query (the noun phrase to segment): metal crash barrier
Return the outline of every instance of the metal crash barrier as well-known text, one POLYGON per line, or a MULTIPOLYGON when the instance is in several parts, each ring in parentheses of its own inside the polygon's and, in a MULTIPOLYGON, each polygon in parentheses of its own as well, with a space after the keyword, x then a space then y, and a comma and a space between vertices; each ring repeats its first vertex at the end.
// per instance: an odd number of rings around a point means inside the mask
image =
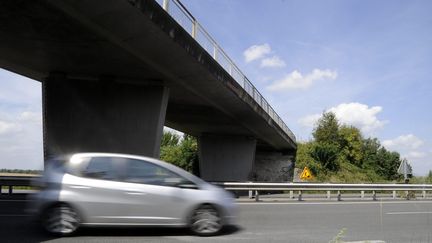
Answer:
POLYGON ((13 193, 13 187, 16 186, 28 186, 28 187, 32 186, 32 181, 40 176, 0 176, 0 195, 4 194, 2 192, 3 187, 7 187, 8 189, 8 193, 6 194, 12 195, 13 193))
POLYGON ((260 191, 280 191, 289 192, 289 198, 294 198, 294 191, 299 192, 297 197, 299 201, 303 200, 303 192, 308 191, 315 191, 313 192, 321 191, 326 192, 326 198, 331 200, 331 193, 336 191, 336 197, 338 201, 342 201, 342 192, 360 192, 360 198, 365 199, 365 192, 372 192, 372 199, 377 201, 377 192, 384 191, 392 192, 391 196, 392 200, 397 198, 397 192, 403 192, 406 199, 410 199, 409 191, 421 192, 422 198, 426 200, 428 191, 432 191, 432 184, 344 184, 322 183, 267 183, 245 182, 218 182, 213 184, 223 187, 225 190, 234 191, 249 191, 250 197, 255 197, 255 201, 259 201, 260 191), (254 196, 252 192, 256 192, 254 196))

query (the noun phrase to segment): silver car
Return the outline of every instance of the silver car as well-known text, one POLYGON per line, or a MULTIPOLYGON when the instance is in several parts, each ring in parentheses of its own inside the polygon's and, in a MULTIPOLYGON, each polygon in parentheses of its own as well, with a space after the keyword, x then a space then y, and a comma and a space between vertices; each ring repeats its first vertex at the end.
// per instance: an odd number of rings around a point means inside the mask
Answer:
POLYGON ((60 235, 68 235, 73 233, 81 226, 169 226, 190 227, 193 233, 203 236, 214 235, 220 232, 223 226, 234 223, 236 211, 233 196, 221 188, 214 186, 175 166, 152 158, 131 155, 100 153, 81 153, 50 161, 43 175, 37 184, 41 187, 41 191, 34 195, 31 206, 29 210, 37 215, 42 225, 48 232, 60 235))

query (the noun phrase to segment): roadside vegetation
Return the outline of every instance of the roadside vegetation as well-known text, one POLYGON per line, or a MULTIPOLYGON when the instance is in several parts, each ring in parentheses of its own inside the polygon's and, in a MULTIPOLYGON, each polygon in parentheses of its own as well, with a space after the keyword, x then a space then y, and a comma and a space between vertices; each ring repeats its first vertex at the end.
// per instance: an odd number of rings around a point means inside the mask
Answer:
POLYGON ((195 137, 185 134, 182 136, 172 132, 168 132, 164 131, 161 142, 160 157, 161 160, 171 163, 179 167, 196 175, 199 175, 198 149, 197 140, 195 137))
POLYGON ((335 182, 367 183, 390 182, 401 182, 403 179, 397 170, 402 160, 398 152, 390 151, 383 147, 378 139, 369 137, 366 139, 359 129, 353 126, 341 125, 333 112, 325 112, 315 125, 312 133, 313 139, 306 142, 299 142, 296 159, 296 168, 303 168, 306 166, 311 170, 314 176, 314 181, 319 182, 335 182))

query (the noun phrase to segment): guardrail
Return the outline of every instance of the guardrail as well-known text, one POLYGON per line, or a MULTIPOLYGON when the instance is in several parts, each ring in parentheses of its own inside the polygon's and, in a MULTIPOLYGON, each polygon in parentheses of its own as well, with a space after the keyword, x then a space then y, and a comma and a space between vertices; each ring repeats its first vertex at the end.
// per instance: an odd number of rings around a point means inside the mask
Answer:
POLYGON ((16 186, 32 186, 32 181, 37 178, 39 177, 37 176, 0 176, 0 195, 2 195, 2 187, 4 186, 8 187, 8 193, 9 195, 13 194, 13 187, 16 186))
POLYGON ((260 106, 272 119, 293 141, 297 141, 293 133, 269 104, 268 102, 243 73, 232 60, 210 35, 197 21, 194 17, 179 0, 156 0, 169 15, 179 24, 217 61, 231 76, 260 106))
POLYGON ((341 200, 343 191, 357 191, 361 193, 361 198, 365 198, 365 191, 372 192, 372 199, 377 201, 377 191, 392 191, 392 198, 396 200, 396 192, 399 191, 405 192, 406 199, 409 199, 408 191, 421 191, 423 200, 427 198, 427 192, 432 190, 432 184, 343 184, 321 183, 266 183, 244 182, 220 182, 214 184, 218 185, 227 190, 240 191, 249 191, 250 198, 253 191, 255 194, 255 200, 259 201, 259 191, 289 191, 289 197, 294 199, 294 191, 298 191, 298 200, 302 201, 302 193, 305 191, 327 191, 327 199, 331 199, 331 192, 337 192, 337 198, 339 202, 341 200))

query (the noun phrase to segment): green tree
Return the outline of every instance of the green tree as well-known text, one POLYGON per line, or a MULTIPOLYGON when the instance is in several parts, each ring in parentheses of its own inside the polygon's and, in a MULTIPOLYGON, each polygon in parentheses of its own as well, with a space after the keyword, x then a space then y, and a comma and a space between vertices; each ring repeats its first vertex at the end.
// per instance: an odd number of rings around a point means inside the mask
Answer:
POLYGON ((180 137, 179 135, 172 132, 163 132, 162 138, 161 141, 161 148, 169 146, 175 146, 179 144, 180 137))
POLYGON ((340 163, 338 159, 339 149, 338 145, 333 143, 319 142, 315 143, 311 151, 311 157, 325 168, 328 170, 333 171, 337 171, 340 167, 340 163))
POLYGON ((297 168, 301 168, 308 167, 314 175, 319 175, 322 171, 323 173, 323 166, 319 163, 311 156, 314 146, 314 142, 307 142, 303 143, 299 143, 297 144, 296 165, 297 168))
POLYGON ((392 152, 387 150, 383 147, 382 147, 378 150, 377 157, 376 166, 378 174, 389 180, 392 180, 397 179, 401 176, 397 173, 397 170, 401 162, 400 155, 396 152, 392 152))
POLYGON ((197 140, 192 136, 185 134, 182 139, 177 135, 171 132, 164 132, 162 139, 161 146, 160 158, 165 161, 171 163, 197 175, 199 162, 198 159, 198 151, 197 140))
POLYGON ((374 169, 376 166, 378 158, 378 151, 381 147, 381 145, 377 138, 368 138, 363 140, 362 145, 362 155, 363 153, 362 160, 362 167, 368 169, 374 169))
POLYGON ((340 126, 335 114, 332 112, 324 112, 321 117, 318 121, 312 133, 313 137, 317 143, 326 143, 338 145, 339 143, 339 128, 340 126))
POLYGON ((362 135, 359 129, 357 127, 342 125, 339 130, 339 145, 341 149, 340 154, 340 159, 344 160, 359 167, 363 166, 362 165, 363 151, 362 149, 363 145, 363 140, 362 135))

